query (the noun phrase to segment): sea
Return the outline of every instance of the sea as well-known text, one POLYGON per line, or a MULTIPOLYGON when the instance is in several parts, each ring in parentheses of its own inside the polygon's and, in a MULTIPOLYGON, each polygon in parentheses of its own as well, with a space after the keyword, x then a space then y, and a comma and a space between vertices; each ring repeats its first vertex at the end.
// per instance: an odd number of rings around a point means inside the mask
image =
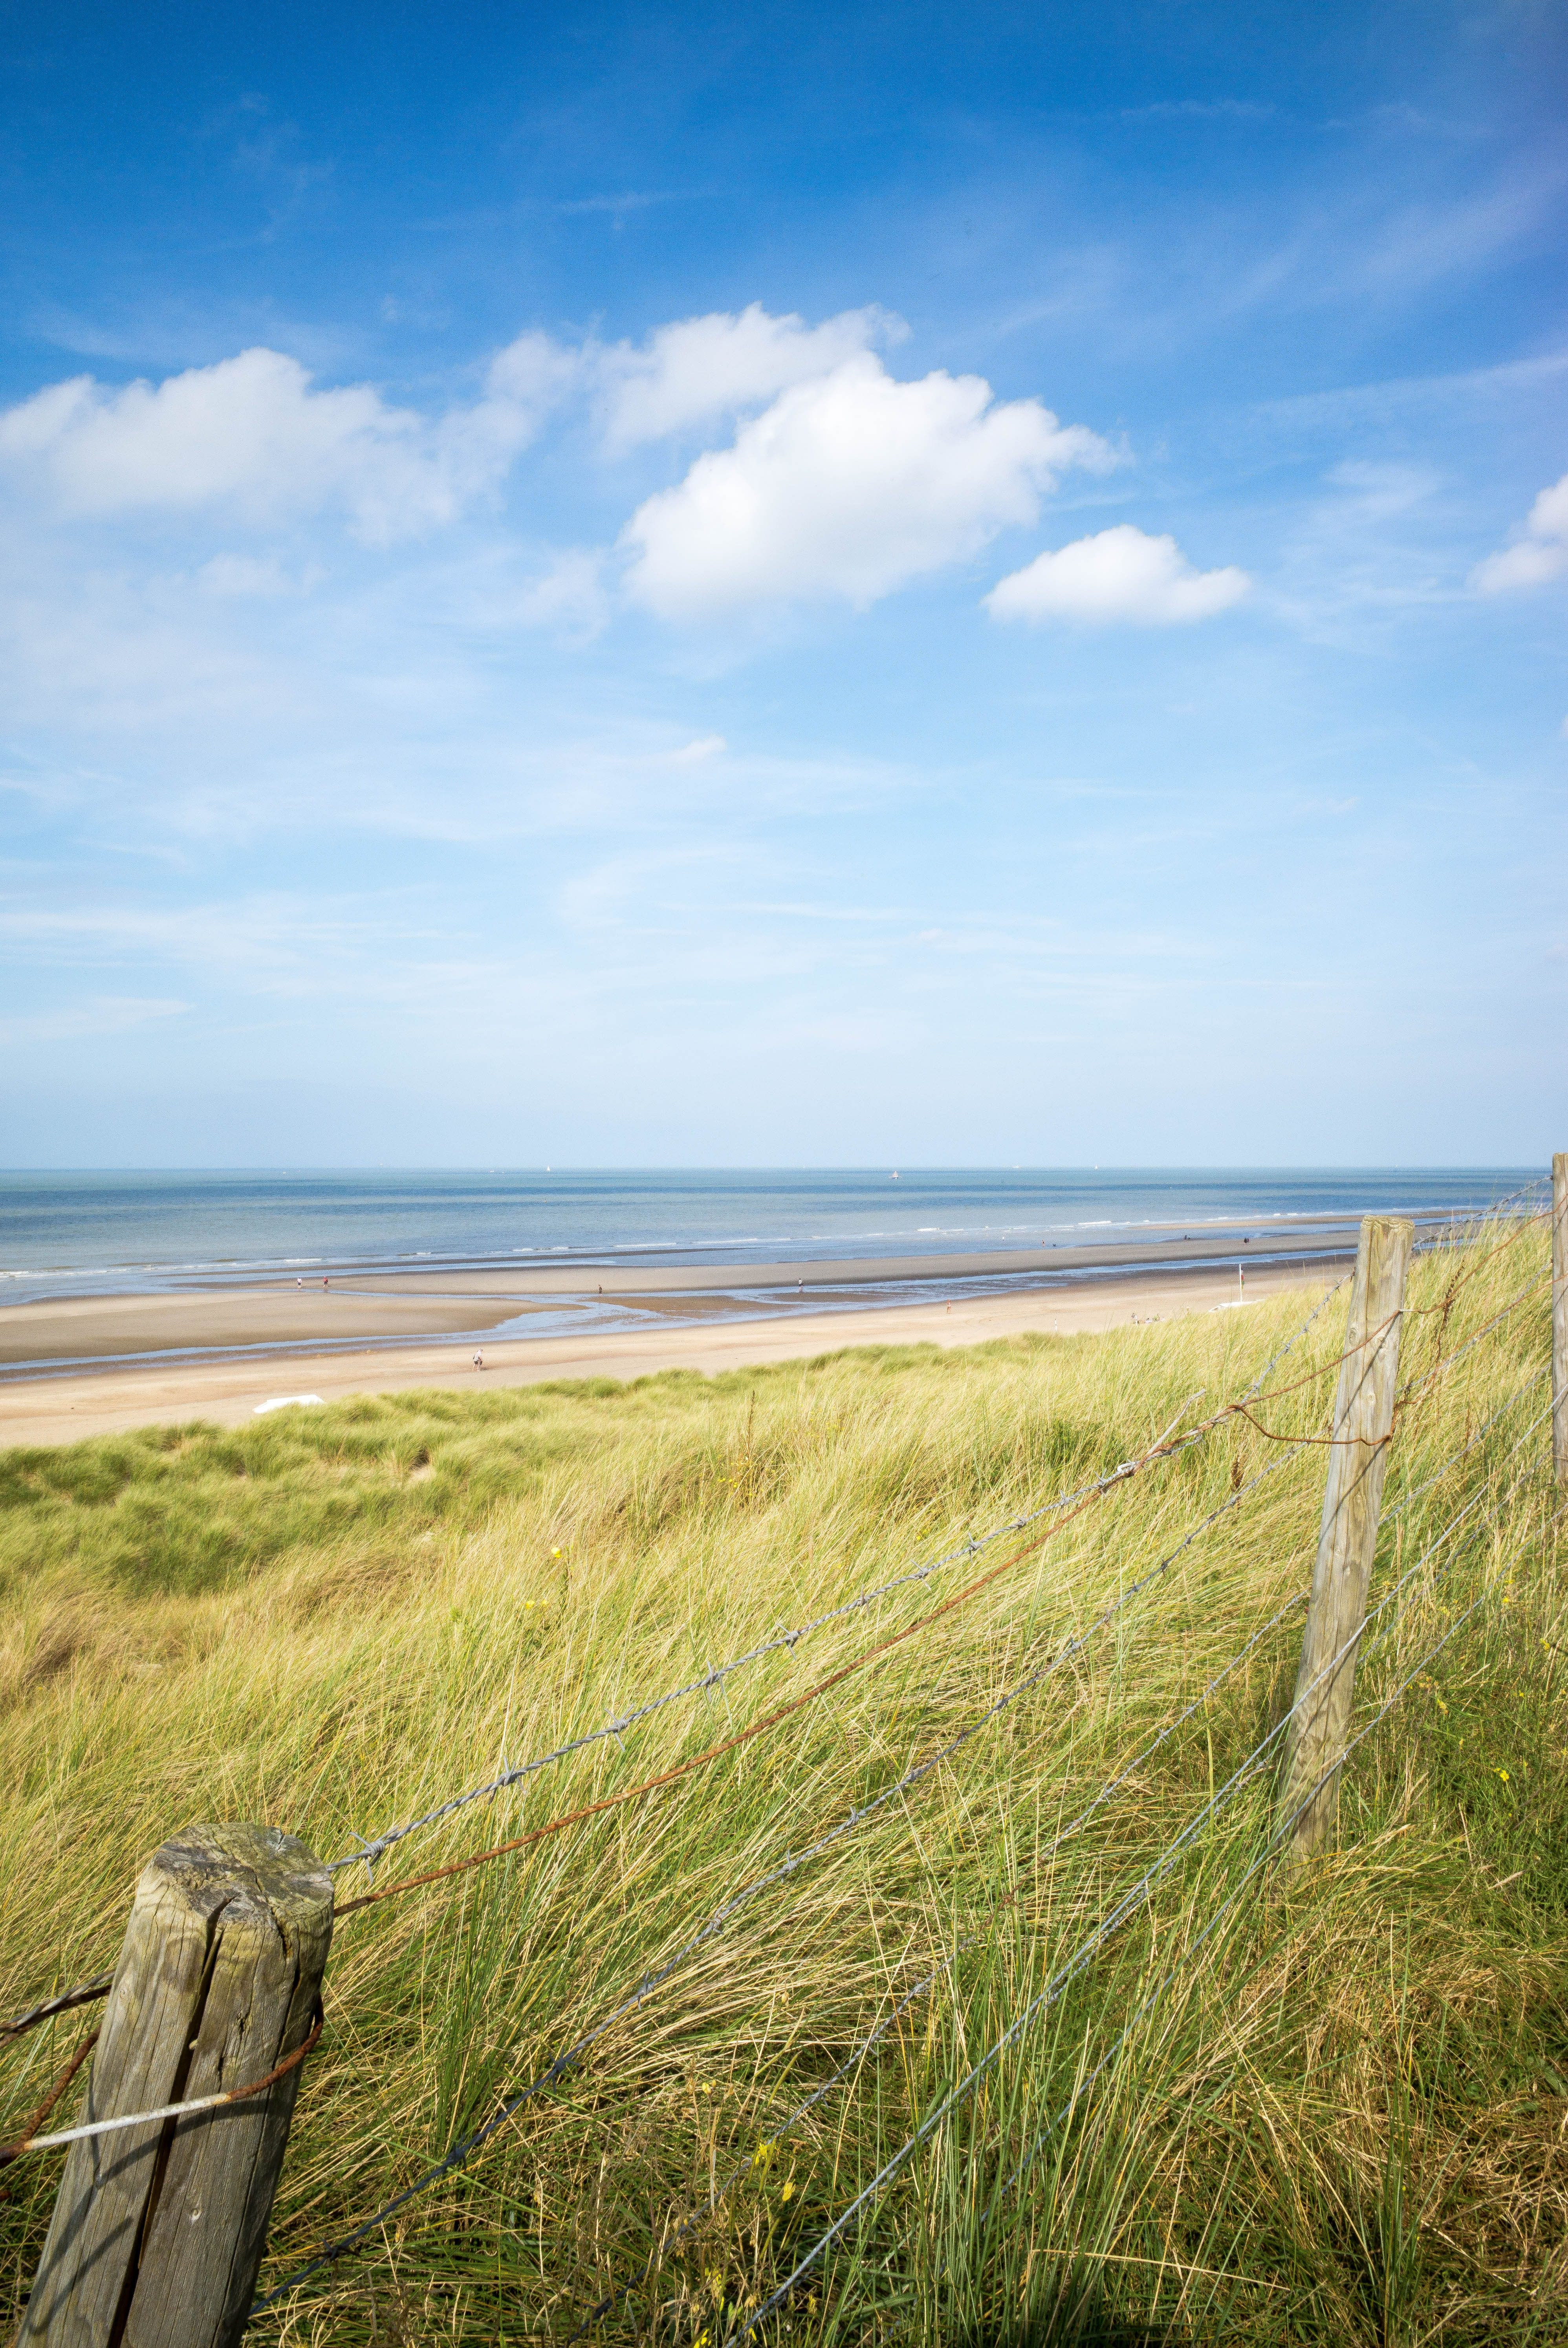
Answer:
POLYGON ((1161 1227, 1228 1226, 1259 1236, 1320 1217, 1381 1211, 1469 1215, 1545 1186, 1541 1169, 886 1169, 752 1170, 491 1170, 19 1171, 0 1173, 0 1296, 29 1299, 248 1282, 291 1273, 405 1269, 516 1269, 530 1261, 583 1267, 637 1259, 736 1269, 790 1260, 928 1256, 1153 1238, 1161 1227))

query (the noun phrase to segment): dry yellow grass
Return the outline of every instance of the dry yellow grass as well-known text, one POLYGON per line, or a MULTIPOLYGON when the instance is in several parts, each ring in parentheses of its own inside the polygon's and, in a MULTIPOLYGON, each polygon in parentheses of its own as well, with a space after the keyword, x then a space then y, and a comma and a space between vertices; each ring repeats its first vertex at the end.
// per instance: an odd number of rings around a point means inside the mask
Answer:
MULTIPOLYGON (((1324 1465, 1235 1423, 1105 1498, 958 1611, 696 1777, 454 1880, 342 1921, 328 1975, 330 2031, 302 2092, 264 2284, 389 2196, 623 2000, 734 1892, 815 1840, 997 1702, 1260 1468, 1272 1471, 1055 1674, 1019 1696, 937 1771, 753 1900, 452 2177, 254 2327, 278 2342, 561 2340, 742 2162, 743 2181, 604 2322, 603 2335, 717 2342, 998 2034, 1280 1715, 1293 1678, 1300 1615, 1286 1618, 1091 1819, 1058 1848, 1061 1825, 1155 1736, 1310 1573, 1324 1465), (925 1971, 942 1977, 791 2133, 781 2123, 925 1971)), ((135 1870, 163 1836, 193 1817, 249 1817, 288 1827, 326 1857, 1141 1450, 1201 1388, 1194 1415, 1240 1391, 1305 1313, 1299 1299, 1100 1337, 845 1355, 723 1379, 368 1401, 228 1434, 188 1429, 0 1460, 5 1906, 0 1986, 8 2011, 113 1959, 135 1870)), ((1479 1507, 1389 1612, 1359 1678, 1364 1719, 1479 1594, 1486 1601, 1351 1763, 1337 1852, 1288 1893, 1266 1872, 1223 1908, 1268 1838, 1271 1780, 1250 1781, 793 2298, 778 2322, 794 2339, 1403 2341, 1564 2339, 1568 1737, 1560 1559, 1534 1386, 1434 1485, 1400 1506, 1547 1358, 1540 1230, 1497 1255, 1427 1258, 1414 1274, 1405 1375, 1451 1360, 1400 1418, 1374 1601, 1474 1492, 1479 1507), (1045 2127, 1173 1965, 1175 1976, 1061 2128, 1045 2127), (1463 1342, 1532 1281, 1495 1332, 1453 1360, 1463 1342), (998 2190, 1046 2128, 1016 2193, 998 2190)), ((834 1670, 961 1585, 962 1565, 903 1590, 399 1848, 382 1872, 436 1866, 671 1766, 834 1670)), ((5 2308, 18 2311, 54 2188, 43 2159, 12 2169, 4 2215, 5 2308)), ((74 2041, 67 2021, 8 2056, 7 2116, 20 2116, 74 2041)), ((1338 1299, 1277 1372, 1283 1385, 1338 1353, 1338 1299)), ((1333 1391, 1328 1375, 1262 1414, 1283 1433, 1310 1431, 1333 1391)))

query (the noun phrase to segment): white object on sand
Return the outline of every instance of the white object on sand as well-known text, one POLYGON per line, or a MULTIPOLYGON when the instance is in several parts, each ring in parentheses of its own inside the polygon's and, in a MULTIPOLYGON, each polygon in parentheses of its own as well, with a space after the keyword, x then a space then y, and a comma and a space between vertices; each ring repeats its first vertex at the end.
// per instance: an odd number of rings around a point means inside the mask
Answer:
POLYGON ((253 1407, 253 1415, 261 1415, 283 1407, 294 1406, 322 1406, 322 1396, 313 1394, 271 1398, 253 1407))

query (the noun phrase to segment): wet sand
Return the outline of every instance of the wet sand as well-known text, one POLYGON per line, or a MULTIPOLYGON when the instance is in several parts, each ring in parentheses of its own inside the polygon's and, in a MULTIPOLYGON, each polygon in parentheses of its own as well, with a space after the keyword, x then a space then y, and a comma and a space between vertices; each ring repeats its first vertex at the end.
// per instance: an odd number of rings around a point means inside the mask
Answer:
MULTIPOLYGON (((821 1288, 851 1294, 856 1282, 845 1264, 767 1268, 746 1287, 785 1289, 812 1272, 814 1294, 802 1310, 713 1320, 714 1297, 695 1294, 692 1274, 670 1269, 687 1296, 649 1288, 621 1292, 648 1301, 640 1326, 483 1343, 484 1370, 473 1368, 473 1344, 364 1344, 387 1334, 384 1282, 366 1283, 364 1296, 327 1291, 313 1336, 347 1351, 267 1353, 221 1360, 131 1362, 90 1371, 15 1375, 0 1386, 0 1445, 53 1444, 169 1420, 240 1424, 272 1398, 309 1394, 331 1403, 353 1395, 436 1386, 462 1389, 600 1376, 628 1380, 673 1367, 713 1373, 866 1344, 971 1344, 1030 1331, 1067 1334, 1236 1306, 1235 1241, 1222 1248, 1225 1264, 1117 1272, 1099 1251, 1100 1276, 1059 1286, 1033 1282, 989 1294, 821 1310, 821 1288)), ((126 1336, 182 1329, 162 1344, 289 1344, 282 1329, 307 1328, 299 1291, 289 1287, 153 1297, 73 1300, 65 1304, 6 1309, 57 1316, 85 1308, 67 1327, 79 1343, 92 1312, 107 1315, 98 1335, 123 1312, 126 1336), (279 1326, 269 1330, 254 1309, 272 1299, 279 1326), (148 1313, 160 1305, 192 1307, 189 1320, 148 1313)), ((1266 1258, 1299 1254, 1298 1241, 1247 1248, 1249 1297, 1296 1288, 1313 1299, 1339 1276, 1346 1257, 1307 1265, 1266 1258)), ((864 1281, 927 1275, 934 1289, 958 1276, 956 1262, 1017 1272, 1018 1254, 1000 1259, 928 1259, 852 1268, 864 1281)), ((422 1311, 461 1311, 463 1330, 477 1325, 475 1304, 487 1293, 508 1320, 526 1306, 517 1293, 497 1298, 493 1285, 456 1301, 444 1277, 445 1301, 412 1291, 422 1311)), ((407 1328, 409 1298, 397 1280, 395 1327, 407 1328)), ((712 1287, 736 1288, 733 1270, 713 1279, 712 1287)), ((435 1334, 454 1325, 439 1320, 423 1324, 435 1334)), ((580 1271, 570 1275, 576 1294, 585 1287, 580 1271)))
POLYGON ((1243 1240, 1236 1231, 983 1253, 791 1262, 765 1264, 638 1262, 448 1266, 424 1271, 347 1270, 312 1283, 276 1278, 200 1283, 138 1294, 81 1296, 14 1303, 0 1308, 0 1379, 56 1365, 97 1370, 118 1357, 233 1353, 258 1348, 360 1348, 373 1342, 487 1333, 526 1316, 548 1313, 551 1337, 571 1333, 574 1318, 600 1337, 673 1320, 755 1319, 793 1290, 804 1307, 827 1311, 876 1303, 888 1309, 917 1302, 923 1290, 946 1301, 967 1282, 1003 1281, 1017 1292, 1049 1296, 1080 1289, 1084 1273, 1153 1275, 1158 1269, 1337 1258, 1354 1245, 1353 1228, 1337 1220, 1243 1240))

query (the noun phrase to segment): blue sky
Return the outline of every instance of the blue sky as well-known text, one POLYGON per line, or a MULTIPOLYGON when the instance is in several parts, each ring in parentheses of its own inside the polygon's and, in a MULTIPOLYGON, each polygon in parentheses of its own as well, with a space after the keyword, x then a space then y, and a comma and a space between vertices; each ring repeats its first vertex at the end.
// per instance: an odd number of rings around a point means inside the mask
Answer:
POLYGON ((1567 36, 1556 6, 1163 5, 804 9, 7 9, 0 170, 0 924, 7 1161, 15 1164, 1532 1163, 1568 1141, 1568 662, 1567 36))

